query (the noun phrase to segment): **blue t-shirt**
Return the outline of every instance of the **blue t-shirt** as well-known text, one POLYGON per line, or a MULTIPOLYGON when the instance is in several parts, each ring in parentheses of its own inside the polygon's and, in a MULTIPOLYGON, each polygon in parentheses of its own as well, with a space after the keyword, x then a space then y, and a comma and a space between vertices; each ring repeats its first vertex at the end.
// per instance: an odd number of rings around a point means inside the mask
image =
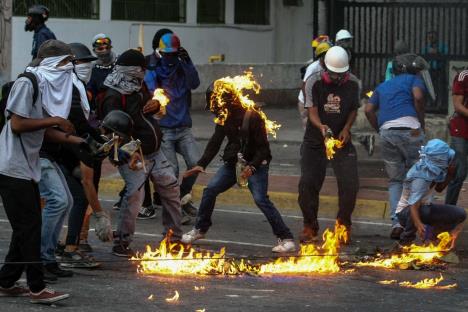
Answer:
POLYGON ((418 117, 414 105, 414 101, 412 91, 413 88, 417 87, 426 92, 426 88, 423 81, 418 76, 410 74, 400 74, 391 79, 380 84, 376 89, 368 102, 378 108, 378 123, 380 128, 385 122, 407 116, 418 117))

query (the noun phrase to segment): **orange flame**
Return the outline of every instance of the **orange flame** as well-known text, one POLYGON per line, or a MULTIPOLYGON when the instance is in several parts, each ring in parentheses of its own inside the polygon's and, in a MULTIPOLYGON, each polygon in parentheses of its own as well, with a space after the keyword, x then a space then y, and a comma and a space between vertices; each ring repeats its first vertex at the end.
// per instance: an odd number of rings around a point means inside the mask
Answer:
POLYGON ((389 280, 379 281, 379 284, 388 285, 393 284, 397 284, 402 287, 408 288, 425 289, 451 289, 457 287, 457 284, 455 283, 447 285, 440 285, 440 284, 444 279, 442 275, 441 274, 439 278, 427 278, 415 283, 413 283, 409 281, 397 282, 397 280, 389 280))
POLYGON ((160 112, 164 114, 165 114, 166 110, 166 106, 168 105, 169 101, 169 99, 165 92, 162 88, 158 88, 154 91, 152 99, 155 100, 156 100, 160 103, 161 107, 160 112))
POLYGON ((330 138, 325 138, 325 142, 326 154, 328 160, 330 160, 334 158, 334 154, 336 153, 336 149, 339 149, 343 147, 343 142, 332 137, 330 138))
POLYGON ((369 98, 371 98, 373 94, 373 91, 370 91, 366 93, 366 96, 369 98))
POLYGON ((436 245, 431 242, 429 245, 424 246, 420 246, 413 244, 410 246, 404 246, 401 253, 395 254, 388 258, 381 257, 373 261, 363 262, 359 262, 355 265, 363 267, 372 267, 395 268, 407 269, 412 263, 419 264, 430 264, 434 262, 434 260, 439 259, 444 255, 444 252, 449 250, 452 239, 448 232, 443 232, 438 235, 439 243, 436 245))
POLYGON ((228 116, 229 112, 227 106, 233 102, 241 104, 244 109, 256 111, 261 117, 264 120, 267 133, 276 138, 276 131, 282 126, 274 121, 269 120, 265 114, 248 95, 244 92, 251 89, 255 94, 259 94, 261 88, 258 82, 254 80, 253 72, 245 70, 244 75, 240 75, 232 77, 228 76, 219 79, 214 82, 213 92, 210 99, 210 107, 211 111, 216 111, 217 115, 214 120, 215 124, 223 125, 228 116))
POLYGON ((177 302, 179 299, 179 294, 177 290, 176 289, 174 296, 172 297, 166 298, 165 301, 171 303, 177 302))

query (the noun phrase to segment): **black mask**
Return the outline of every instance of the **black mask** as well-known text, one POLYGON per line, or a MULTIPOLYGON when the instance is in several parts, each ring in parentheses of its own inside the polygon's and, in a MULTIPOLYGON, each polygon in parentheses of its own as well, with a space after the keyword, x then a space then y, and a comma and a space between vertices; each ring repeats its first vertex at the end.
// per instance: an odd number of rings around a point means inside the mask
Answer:
POLYGON ((30 22, 29 23, 27 19, 25 22, 24 30, 27 31, 34 31, 35 29, 35 28, 32 21, 30 22))
POLYGON ((167 54, 163 54, 162 59, 163 64, 171 67, 177 65, 179 62, 179 58, 177 54, 175 53, 171 53, 167 54))

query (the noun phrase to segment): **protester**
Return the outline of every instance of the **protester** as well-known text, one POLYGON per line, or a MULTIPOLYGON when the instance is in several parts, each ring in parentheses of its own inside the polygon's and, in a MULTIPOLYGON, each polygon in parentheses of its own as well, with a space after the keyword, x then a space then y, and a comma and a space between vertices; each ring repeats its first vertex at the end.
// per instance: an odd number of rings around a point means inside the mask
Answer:
POLYGON ((41 177, 41 169, 39 153, 44 136, 61 140, 74 131, 72 124, 65 119, 57 116, 51 117, 46 113, 53 107, 58 107, 69 100, 66 98, 72 95, 65 87, 63 92, 57 92, 56 84, 69 84, 71 89, 70 49, 65 43, 55 40, 49 40, 42 44, 38 52, 38 57, 25 71, 33 74, 32 78, 22 77, 15 82, 8 98, 7 111, 8 120, 0 136, 0 193, 7 216, 13 230, 12 239, 4 262, 28 262, 28 265, 8 263, 3 265, 0 271, 0 291, 3 295, 16 296, 24 296, 29 294, 32 303, 50 303, 68 298, 68 294, 60 293, 45 287, 41 256, 41 204, 38 183, 41 177), (29 289, 16 284, 21 276, 25 270, 29 289), (51 128, 57 127, 65 132, 51 128))
POLYGON ((34 31, 31 55, 34 60, 37 57, 38 51, 41 45, 46 41, 52 39, 56 39, 55 35, 45 24, 49 17, 49 9, 43 5, 35 4, 28 9, 27 18, 25 22, 25 31, 34 31))
MULTIPOLYGON (((394 57, 404 54, 405 54, 409 53, 409 48, 406 42, 402 41, 403 40, 398 40, 395 44, 394 53, 394 57)), ((393 72, 393 59, 387 63, 387 65, 385 75, 385 82, 391 79, 396 76, 393 72)))
POLYGON ((302 122, 303 127, 305 130, 306 126, 308 117, 307 115, 307 111, 304 107, 304 95, 303 91, 305 83, 310 76, 323 71, 325 67, 324 60, 325 55, 327 51, 332 47, 331 43, 326 41, 319 43, 315 50, 315 61, 308 66, 305 72, 301 89, 298 96, 298 107, 302 122))
MULTIPOLYGON (((192 121, 190 113, 191 101, 191 90, 196 89, 200 83, 198 73, 188 53, 180 44, 180 40, 175 34, 167 33, 162 36, 160 40, 158 51, 162 57, 153 70, 147 70, 145 77, 145 81, 151 94, 157 88, 162 88, 169 99, 166 109, 167 114, 159 121, 164 138, 161 147, 163 152, 174 168, 175 177, 179 177, 179 167, 177 153, 182 156, 188 169, 193 168, 200 156, 198 146, 192 132, 192 121)), ((191 195, 192 189, 197 177, 196 173, 195 175, 183 178, 180 187, 180 193, 183 213, 190 216, 195 217, 197 212, 191 201, 191 195)))
POLYGON ((404 228, 400 238, 401 245, 406 245, 412 242, 418 234, 422 241, 431 240, 436 240, 438 234, 442 232, 450 232, 453 248, 466 218, 466 213, 463 208, 451 205, 432 204, 433 190, 441 193, 453 176, 455 151, 449 148, 448 144, 438 139, 434 139, 427 142, 425 146, 421 147, 420 156, 420 160, 412 166, 407 174, 401 198, 398 204, 396 212, 399 220, 404 228))
POLYGON ((426 89, 424 82, 418 77, 412 67, 414 56, 406 54, 395 57, 393 61, 393 72, 395 77, 388 81, 381 83, 373 93, 365 109, 366 116, 372 126, 380 135, 381 141, 382 155, 389 180, 389 197, 392 226, 392 230, 390 235, 392 239, 399 239, 403 229, 396 215, 396 208, 400 198, 406 173, 413 164, 419 159, 419 148, 424 142, 425 137, 424 132, 425 124, 424 117, 425 113, 424 106, 424 100, 426 89))
POLYGON ((350 130, 355 120, 359 106, 360 84, 359 80, 349 72, 348 54, 344 48, 335 46, 328 50, 324 60, 326 68, 324 72, 315 74, 308 79, 304 88, 305 98, 305 106, 308 110, 309 116, 301 149, 301 176, 299 184, 299 203, 304 219, 304 228, 300 238, 302 242, 317 241, 319 226, 317 218, 319 203, 319 193, 322 187, 326 172, 327 162, 324 140, 327 135, 327 131, 331 131, 343 143, 343 147, 337 150, 334 158, 330 161, 336 176, 338 186, 339 208, 337 216, 337 222, 347 227, 349 234, 351 229, 351 216, 355 206, 359 184, 357 168, 357 157, 355 148, 351 141, 351 135, 350 130))
POLYGON ((269 164, 272 159, 264 121, 258 112, 253 109, 246 109, 235 95, 230 93, 221 94, 217 88, 217 81, 208 88, 206 96, 207 106, 205 107, 219 117, 222 107, 227 109, 227 116, 223 125, 217 124, 214 133, 209 141, 202 157, 198 160, 197 165, 185 173, 184 177, 202 173, 219 151, 226 136, 228 140, 222 157, 224 162, 215 175, 204 190, 197 216, 196 223, 192 230, 183 235, 182 242, 189 244, 204 237, 212 224, 211 219, 217 196, 236 184, 236 164, 240 152, 246 165, 241 174, 242 178, 248 180, 248 187, 258 208, 263 212, 278 239, 278 243, 271 251, 281 253, 295 251, 295 245, 292 234, 274 205, 268 198, 268 188, 269 164), (221 96, 224 103, 217 101, 221 96))
POLYGON ((133 251, 129 248, 135 229, 136 218, 143 202, 144 192, 143 186, 147 178, 151 178, 155 184, 161 197, 163 210, 162 219, 165 230, 164 235, 172 234, 171 241, 178 241, 182 236, 181 223, 181 215, 179 185, 170 163, 160 149, 162 137, 158 122, 152 115, 159 112, 160 106, 159 102, 153 100, 144 83, 144 72, 146 64, 144 56, 136 50, 129 50, 120 55, 112 72, 105 80, 104 85, 108 88, 102 103, 104 119, 111 111, 118 110, 126 112, 131 118, 134 124, 133 137, 141 141, 142 156, 148 173, 143 170, 132 170, 129 164, 120 164, 118 169, 126 184, 126 194, 123 199, 120 211, 115 235, 114 246, 112 250, 114 255, 125 257, 133 256, 133 251))
POLYGON ((336 33, 335 40, 335 45, 341 47, 345 49, 348 55, 348 62, 351 69, 353 68, 354 59, 353 58, 353 38, 354 38, 349 31, 345 29, 341 29, 336 33))
POLYGON ((468 69, 461 72, 454 78, 452 90, 452 97, 454 109, 454 113, 450 120, 451 148, 455 150, 456 154, 456 165, 457 171, 454 179, 449 183, 446 195, 445 202, 446 204, 455 205, 457 204, 458 198, 468 171, 467 167, 468 147, 468 69))

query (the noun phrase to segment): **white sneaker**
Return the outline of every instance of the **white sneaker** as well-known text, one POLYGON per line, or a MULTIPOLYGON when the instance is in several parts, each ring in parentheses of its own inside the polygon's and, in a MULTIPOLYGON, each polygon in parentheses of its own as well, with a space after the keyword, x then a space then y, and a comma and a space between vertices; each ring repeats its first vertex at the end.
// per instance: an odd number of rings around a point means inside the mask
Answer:
POLYGON ((195 228, 193 229, 182 236, 181 242, 185 244, 190 244, 195 241, 201 239, 205 237, 205 233, 203 233, 198 229, 195 228))
POLYGON ((278 245, 272 248, 272 251, 276 253, 283 253, 292 252, 296 250, 296 246, 293 239, 278 239, 278 245))

